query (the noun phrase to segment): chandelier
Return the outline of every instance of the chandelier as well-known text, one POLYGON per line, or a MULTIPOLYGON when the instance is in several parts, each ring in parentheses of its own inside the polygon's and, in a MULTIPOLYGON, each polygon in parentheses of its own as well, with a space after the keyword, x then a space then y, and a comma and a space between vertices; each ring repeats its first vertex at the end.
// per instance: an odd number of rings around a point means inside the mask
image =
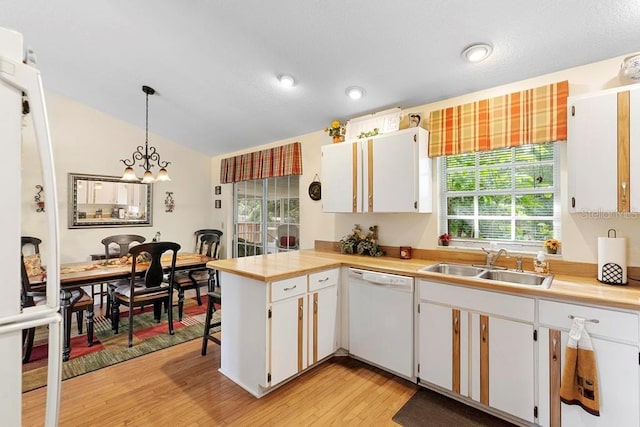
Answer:
POLYGON ((120 161, 126 166, 121 180, 130 181, 139 181, 132 167, 136 164, 136 161, 141 161, 139 165, 144 171, 142 183, 152 183, 156 181, 171 181, 166 167, 171 163, 166 161, 162 161, 155 147, 148 145, 148 123, 149 95, 155 95, 155 90, 149 86, 143 85, 142 90, 146 95, 146 113, 145 142, 144 147, 140 144, 132 154, 131 159, 124 159, 120 161), (160 168, 155 179, 150 169, 156 166, 160 168))

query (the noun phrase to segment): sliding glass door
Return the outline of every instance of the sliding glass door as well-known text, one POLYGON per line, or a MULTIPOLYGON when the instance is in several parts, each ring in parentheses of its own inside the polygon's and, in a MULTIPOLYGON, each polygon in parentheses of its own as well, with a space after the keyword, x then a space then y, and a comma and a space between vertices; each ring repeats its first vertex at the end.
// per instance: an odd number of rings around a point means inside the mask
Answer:
POLYGON ((300 220, 299 197, 299 175, 292 175, 283 177, 238 182, 234 183, 234 223, 235 227, 233 257, 240 257, 292 250, 299 248, 299 226, 300 220))

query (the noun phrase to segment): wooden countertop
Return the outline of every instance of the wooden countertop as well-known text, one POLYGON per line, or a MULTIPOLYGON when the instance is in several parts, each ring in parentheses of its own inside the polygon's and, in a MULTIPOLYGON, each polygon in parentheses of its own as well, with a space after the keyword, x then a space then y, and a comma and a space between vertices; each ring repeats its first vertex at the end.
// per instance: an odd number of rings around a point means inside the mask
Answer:
POLYGON ((440 281, 445 278, 449 283, 494 291, 506 292, 520 295, 544 297, 572 302, 590 303, 632 310, 640 310, 640 286, 636 284, 620 286, 601 284, 596 278, 576 277, 564 275, 556 275, 549 289, 541 289, 529 286, 504 284, 500 282, 429 272, 418 272, 422 267, 440 262, 443 260, 414 259, 406 260, 389 257, 374 257, 344 254, 314 250, 303 250, 274 254, 210 261, 206 267, 266 282, 283 279, 335 267, 347 266, 440 281))

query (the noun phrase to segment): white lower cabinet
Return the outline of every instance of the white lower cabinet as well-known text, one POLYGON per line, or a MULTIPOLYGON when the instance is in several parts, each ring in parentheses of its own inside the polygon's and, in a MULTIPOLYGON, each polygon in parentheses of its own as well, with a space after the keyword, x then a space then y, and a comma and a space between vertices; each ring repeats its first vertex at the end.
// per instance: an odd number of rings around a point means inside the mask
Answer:
POLYGON ((272 296, 276 286, 284 286, 292 295, 284 297, 284 299, 275 301, 271 304, 270 327, 270 347, 269 351, 270 371, 270 384, 275 385, 305 369, 307 365, 307 312, 306 275, 285 281, 272 283, 272 296), (297 289, 299 283, 301 291, 297 289))
POLYGON ((327 357, 335 352, 338 347, 338 325, 337 321, 338 301, 338 287, 336 282, 326 287, 316 290, 311 290, 308 296, 309 304, 309 331, 308 350, 309 366, 327 357))
POLYGON ((494 409, 533 423, 535 406, 534 345, 533 327, 535 316, 535 300, 528 298, 428 281, 420 279, 419 292, 420 306, 417 342, 419 366, 419 377, 421 382, 436 385, 452 392, 474 400, 494 409))
POLYGON ((221 372, 256 397, 261 397, 274 387, 335 352, 339 336, 338 297, 339 268, 336 268, 267 283, 230 273, 222 272, 222 281, 225 287, 222 320, 225 329, 221 351, 221 372))
POLYGON ((638 313, 613 310, 608 308, 570 304, 554 301, 540 300, 539 305, 539 408, 539 424, 545 426, 640 426, 640 366, 638 340, 638 313), (572 322, 569 316, 575 316, 587 319, 586 328, 590 335, 596 358, 600 397, 600 417, 593 416, 576 405, 567 405, 560 402, 559 394, 565 351, 572 322))
POLYGON ((469 396, 468 385, 468 313, 448 306, 426 302, 420 302, 419 327, 420 334, 418 346, 420 370, 420 379, 464 396, 469 396))
POLYGON ((534 349, 533 324, 499 318, 500 317, 473 315, 479 318, 479 333, 473 335, 479 337, 479 350, 471 351, 474 356, 474 361, 478 360, 476 353, 480 356, 479 372, 474 372, 472 378, 473 399, 491 407, 531 422, 534 420, 535 405, 534 398, 534 349))

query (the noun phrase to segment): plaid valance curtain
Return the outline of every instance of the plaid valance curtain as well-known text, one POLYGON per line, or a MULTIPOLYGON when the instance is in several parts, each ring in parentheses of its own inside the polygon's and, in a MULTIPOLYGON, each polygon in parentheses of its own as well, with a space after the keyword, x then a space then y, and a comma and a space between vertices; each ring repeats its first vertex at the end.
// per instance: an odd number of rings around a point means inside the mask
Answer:
POLYGON ((239 155, 221 160, 221 174, 220 179, 221 183, 230 183, 251 180, 302 174, 302 166, 301 143, 297 142, 291 144, 239 155))
POLYGON ((540 143, 567 140, 567 100, 569 88, 568 81, 563 81, 536 88, 431 112, 430 116, 429 157, 496 149, 534 143, 540 143))

